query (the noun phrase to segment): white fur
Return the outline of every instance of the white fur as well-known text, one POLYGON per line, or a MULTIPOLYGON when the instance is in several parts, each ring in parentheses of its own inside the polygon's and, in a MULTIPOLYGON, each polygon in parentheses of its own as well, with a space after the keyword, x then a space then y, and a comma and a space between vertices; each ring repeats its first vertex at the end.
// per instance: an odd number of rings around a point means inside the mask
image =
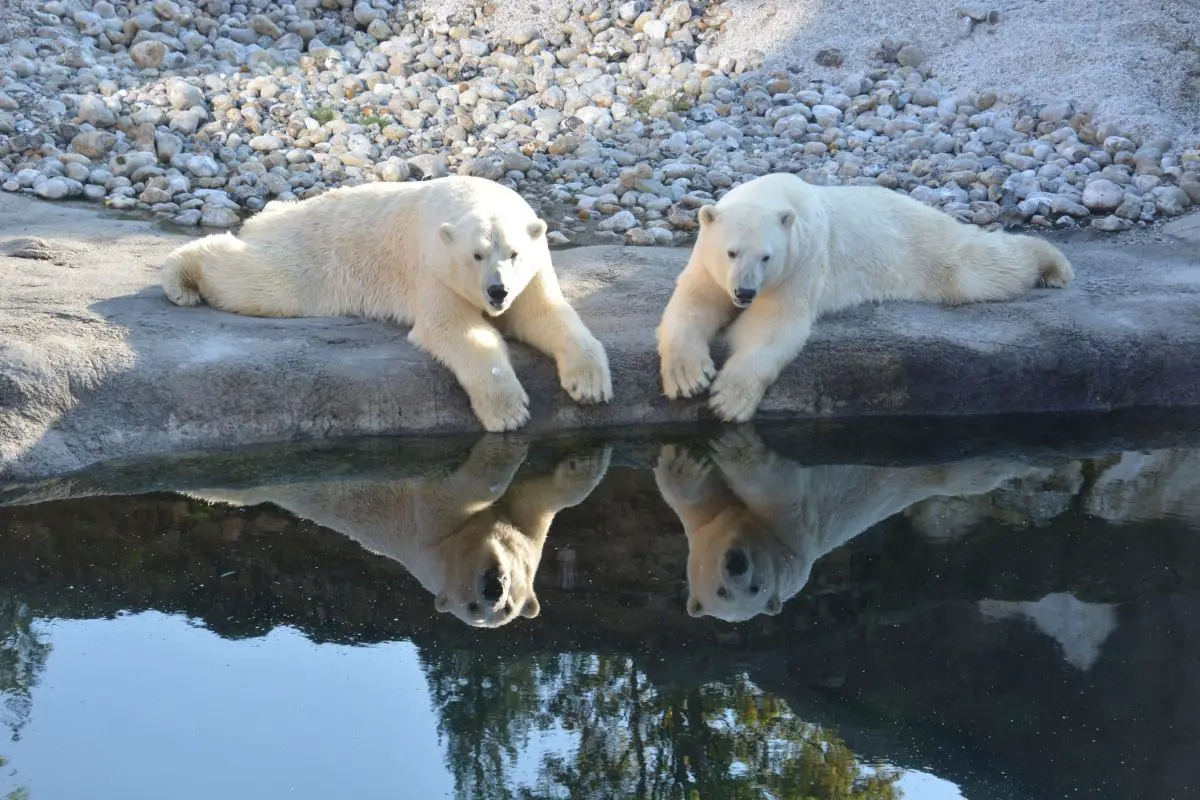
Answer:
POLYGON ((187 243, 167 256, 161 283, 169 300, 185 307, 204 301, 217 308, 246 315, 285 317, 354 315, 412 325, 408 339, 450 369, 469 396, 475 414, 488 431, 516 430, 529 420, 528 397, 510 363, 502 332, 555 358, 562 387, 579 403, 604 402, 613 396, 606 352, 562 295, 551 260, 544 223, 518 193, 494 182, 474 177, 454 176, 425 182, 368 184, 335 189, 301 202, 274 202, 246 222, 238 236, 220 233, 187 243), (500 305, 492 305, 487 292, 490 285, 503 285, 508 295, 500 305))
POLYGON ((884 468, 865 466, 802 466, 772 453, 751 430, 734 429, 711 444, 711 463, 668 446, 663 449, 654 475, 662 496, 681 520, 688 540, 688 613, 693 616, 709 615, 731 622, 744 621, 762 613, 774 615, 807 584, 814 563, 883 520, 930 496, 983 494, 1012 478, 1034 473, 1038 468, 1016 463, 981 460, 932 467, 884 468), (744 570, 731 566, 736 553, 742 554, 744 570))
POLYGON ((559 510, 582 503, 604 477, 611 456, 607 449, 589 457, 567 459, 550 475, 514 479, 528 449, 525 444, 486 437, 476 444, 468 460, 449 477, 387 482, 335 482, 287 485, 240 491, 198 490, 187 494, 211 502, 244 505, 268 503, 350 537, 370 551, 402 563, 435 598, 435 607, 477 627, 499 627, 518 617, 535 618, 541 610, 533 585, 550 525, 559 510), (485 597, 490 570, 500 586, 499 596, 485 597))
POLYGON ((914 300, 953 304, 1009 299, 1037 284, 1064 288, 1073 276, 1071 265, 1057 248, 1034 237, 983 230, 901 194, 879 187, 819 187, 789 173, 762 176, 730 191, 714 206, 701 207, 699 239, 668 303, 657 332, 663 388, 669 398, 691 397, 711 387, 710 406, 726 422, 752 419, 765 392, 803 348, 818 317, 869 301, 914 300), (739 304, 745 308, 729 327, 731 355, 718 373, 710 355, 710 341, 737 315, 739 304), (734 304, 738 288, 757 292, 750 303, 734 304))

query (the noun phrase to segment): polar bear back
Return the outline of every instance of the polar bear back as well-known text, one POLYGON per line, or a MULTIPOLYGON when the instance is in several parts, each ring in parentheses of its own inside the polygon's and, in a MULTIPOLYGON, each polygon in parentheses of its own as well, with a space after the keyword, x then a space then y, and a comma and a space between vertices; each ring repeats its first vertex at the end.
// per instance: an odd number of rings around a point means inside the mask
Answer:
POLYGON ((1022 237, 990 232, 959 222, 948 214, 898 192, 881 187, 861 186, 817 186, 789 173, 773 173, 734 188, 720 202, 724 214, 744 206, 758 213, 790 209, 796 213, 794 262, 790 271, 793 281, 821 284, 816 294, 820 314, 879 300, 924 300, 942 302, 953 299, 963 278, 962 264, 971 264, 975 273, 1006 281, 1011 272, 1027 270, 1028 246, 1022 237))
MULTIPOLYGON (((473 216, 524 229, 538 216, 519 194, 493 181, 463 176, 452 176, 425 182, 376 183, 345 187, 299 202, 275 200, 246 222, 239 234, 259 283, 276 275, 281 286, 304 295, 295 301, 307 315, 334 315, 353 314, 410 324, 423 301, 425 283, 439 271, 449 272, 450 255, 438 231, 443 223, 457 224, 473 216)), ((247 287, 247 291, 272 291, 269 287, 247 287)))

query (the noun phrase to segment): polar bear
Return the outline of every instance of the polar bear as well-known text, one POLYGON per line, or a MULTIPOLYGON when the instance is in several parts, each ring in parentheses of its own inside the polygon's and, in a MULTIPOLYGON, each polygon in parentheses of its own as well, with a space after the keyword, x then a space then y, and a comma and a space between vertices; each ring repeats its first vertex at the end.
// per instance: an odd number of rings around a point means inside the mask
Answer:
POLYGON ((657 331, 662 385, 667 398, 693 397, 711 386, 709 405, 726 422, 752 419, 765 392, 804 346, 819 316, 871 301, 914 300, 953 304, 1009 299, 1040 282, 1049 287, 1065 287, 1074 275, 1069 261, 1055 246, 1034 237, 985 231, 899 193, 879 187, 815 186, 790 173, 761 176, 729 191, 718 203, 700 208, 698 240, 668 302, 657 331), (742 309, 729 327, 730 355, 718 373, 710 355, 710 342, 742 309))
POLYGON ((770 452, 754 432, 738 426, 710 443, 708 459, 670 445, 663 447, 654 474, 661 495, 679 518, 688 541, 688 614, 694 617, 708 615, 730 622, 742 622, 760 614, 778 615, 783 603, 803 590, 815 562, 881 521, 930 496, 983 494, 1011 479, 1040 472, 1043 468, 1014 462, 976 460, 931 467, 887 468, 854 465, 804 467, 770 452))
POLYGON ((245 506, 271 503, 290 513, 346 535, 370 551, 401 563, 435 598, 436 611, 451 613, 470 626, 495 628, 520 617, 533 618, 541 612, 533 584, 551 523, 559 510, 582 503, 602 480, 610 463, 610 450, 602 448, 563 460, 551 474, 515 477, 528 451, 525 444, 486 434, 473 448, 465 463, 449 476, 386 482, 327 482, 287 485, 238 491, 201 489, 186 494, 210 502, 245 506))
POLYGON ((408 340, 450 369, 468 394, 474 412, 486 430, 496 432, 519 428, 529 420, 529 400, 509 360, 502 333, 554 357, 562 386, 576 403, 608 402, 613 394, 607 353, 563 296, 552 264, 544 223, 519 194, 495 182, 475 177, 451 176, 425 182, 368 184, 338 188, 300 202, 274 201, 245 223, 239 235, 215 234, 185 244, 168 255, 160 278, 168 300, 183 307, 205 302, 217 308, 246 315, 282 317, 353 315, 412 325, 408 340))

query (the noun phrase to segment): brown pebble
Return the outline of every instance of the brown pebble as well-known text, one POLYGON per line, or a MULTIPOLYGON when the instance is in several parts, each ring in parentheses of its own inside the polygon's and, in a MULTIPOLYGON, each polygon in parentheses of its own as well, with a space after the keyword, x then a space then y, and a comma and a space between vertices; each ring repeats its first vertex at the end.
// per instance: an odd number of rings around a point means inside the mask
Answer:
POLYGON ((817 64, 824 67, 840 67, 844 62, 844 55, 842 51, 836 48, 827 48, 817 51, 814 59, 817 64))

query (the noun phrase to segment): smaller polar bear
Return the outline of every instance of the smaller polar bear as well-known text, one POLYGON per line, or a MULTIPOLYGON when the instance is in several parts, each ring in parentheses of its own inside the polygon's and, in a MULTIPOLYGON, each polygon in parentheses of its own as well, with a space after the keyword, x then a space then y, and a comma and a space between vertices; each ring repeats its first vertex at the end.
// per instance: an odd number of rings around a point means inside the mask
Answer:
POLYGON ((758 178, 732 189, 718 203, 699 209, 700 232, 689 261, 680 275, 657 332, 662 384, 667 398, 689 398, 711 387, 710 406, 724 421, 747 421, 753 417, 766 391, 804 346, 819 316, 871 301, 914 300, 953 304, 1009 299, 1040 282, 1049 287, 1065 287, 1074 276, 1070 263, 1056 247, 1031 236, 985 231, 913 199, 882 187, 824 187, 811 184, 792 174, 778 173, 758 178), (718 373, 710 355, 710 342, 740 309, 744 309, 728 329, 732 352, 718 373))
POLYGON ((287 317, 356 315, 413 326, 407 339, 450 369, 468 394, 474 413, 489 432, 517 429, 529 420, 529 399, 508 358, 502 332, 554 357, 562 386, 576 403, 606 402, 613 397, 607 353, 562 294, 548 248, 546 225, 519 194, 497 183, 476 177, 452 176, 424 182, 368 184, 335 189, 301 202, 274 201, 246 222, 237 238, 229 233, 207 236, 179 247, 167 257, 160 280, 169 301, 188 307, 204 301, 219 309, 252 316, 287 317))
POLYGON ((742 622, 760 614, 778 615, 784 603, 805 588, 815 562, 880 522, 929 497, 983 494, 1014 478, 1047 472, 1029 464, 982 459, 929 467, 892 468, 852 465, 805 467, 772 453, 751 430, 731 429, 709 445, 711 461, 668 445, 662 449, 654 477, 663 498, 679 517, 688 540, 688 613, 695 618, 706 614, 730 622, 742 622))
POLYGON ((610 463, 610 450, 601 449, 562 461, 551 475, 515 477, 528 452, 526 444, 486 434, 474 447, 466 462, 449 476, 386 482, 331 482, 286 485, 239 491, 200 489, 186 494, 210 502, 246 506, 271 503, 290 513, 346 535, 370 551, 401 563, 435 598, 436 611, 449 612, 472 627, 496 628, 519 617, 534 618, 541 612, 533 584, 548 533, 557 511, 582 503, 601 482, 610 463))

